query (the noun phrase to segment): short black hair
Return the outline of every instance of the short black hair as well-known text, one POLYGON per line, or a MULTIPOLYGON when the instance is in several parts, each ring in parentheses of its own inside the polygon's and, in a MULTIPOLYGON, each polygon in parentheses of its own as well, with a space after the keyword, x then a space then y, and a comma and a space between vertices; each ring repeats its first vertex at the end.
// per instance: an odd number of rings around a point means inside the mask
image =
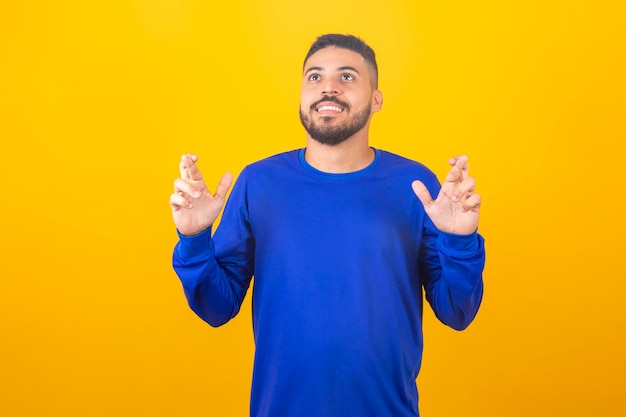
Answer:
POLYGON ((357 53, 362 56, 372 71, 371 84, 376 89, 378 85, 378 69, 374 50, 361 39, 353 35, 333 34, 326 34, 318 37, 314 43, 311 46, 304 60, 303 66, 305 65, 310 56, 320 50, 330 47, 343 48, 357 53))

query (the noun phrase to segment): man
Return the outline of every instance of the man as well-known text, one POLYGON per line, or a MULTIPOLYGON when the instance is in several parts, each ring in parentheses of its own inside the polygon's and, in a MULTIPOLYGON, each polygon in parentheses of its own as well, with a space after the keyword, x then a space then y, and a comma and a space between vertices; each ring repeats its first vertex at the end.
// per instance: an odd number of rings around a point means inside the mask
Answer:
POLYGON ((477 232, 480 202, 465 156, 450 159, 451 169, 441 187, 433 173, 419 163, 368 146, 368 131, 372 115, 381 109, 383 98, 377 86, 377 66, 373 50, 357 37, 332 34, 319 37, 305 58, 301 92, 300 118, 306 131, 306 147, 255 162, 243 169, 226 204, 219 227, 211 237, 211 227, 220 212, 233 177, 228 173, 221 179, 214 195, 208 190, 198 168, 196 155, 183 155, 170 203, 180 239, 172 259, 191 308, 209 324, 219 327, 237 314, 253 275, 253 324, 256 349, 251 398, 251 417, 399 417, 419 415, 416 383, 422 357, 422 288, 438 319, 459 331, 469 325, 477 313, 483 292, 482 273, 485 257, 482 237, 477 232))

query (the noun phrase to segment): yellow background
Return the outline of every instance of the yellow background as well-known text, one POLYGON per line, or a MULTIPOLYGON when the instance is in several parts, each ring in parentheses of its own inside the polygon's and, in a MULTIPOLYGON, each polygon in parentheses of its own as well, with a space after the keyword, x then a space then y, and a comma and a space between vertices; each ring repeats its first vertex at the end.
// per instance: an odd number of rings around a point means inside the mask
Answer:
POLYGON ((371 144, 424 162, 442 176, 449 156, 467 153, 484 202, 480 230, 487 240, 486 296, 477 320, 462 334, 438 324, 429 309, 425 314, 424 370, 418 379, 423 416, 624 416, 626 334, 624 237, 626 20, 622 0, 428 1, 292 2, 273 0, 215 2, 186 0, 4 1, 0 4, 0 155, 2 225, 0 235, 0 416, 247 416, 253 350, 249 297, 240 315, 225 327, 212 330, 189 311, 169 260, 176 240, 168 202, 181 153, 198 152, 201 167, 212 186, 225 170, 237 174, 246 163, 305 144, 297 114, 302 58, 316 35, 329 32, 353 33, 363 37, 377 52, 385 105, 372 124, 371 144))

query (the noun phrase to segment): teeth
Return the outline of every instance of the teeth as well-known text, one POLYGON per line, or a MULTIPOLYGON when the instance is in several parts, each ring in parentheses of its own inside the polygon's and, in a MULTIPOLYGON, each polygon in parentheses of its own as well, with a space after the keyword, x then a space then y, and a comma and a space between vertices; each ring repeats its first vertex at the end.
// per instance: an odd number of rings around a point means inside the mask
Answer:
POLYGON ((341 112, 343 109, 339 107, 335 106, 325 105, 326 106, 322 106, 317 109, 318 112, 323 111, 328 111, 341 112))

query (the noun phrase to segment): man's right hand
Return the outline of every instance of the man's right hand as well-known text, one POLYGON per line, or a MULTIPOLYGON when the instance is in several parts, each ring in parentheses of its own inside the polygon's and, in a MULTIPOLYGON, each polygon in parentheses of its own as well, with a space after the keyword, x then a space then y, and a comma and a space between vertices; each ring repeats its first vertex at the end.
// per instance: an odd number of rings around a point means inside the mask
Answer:
POLYGON ((233 181, 233 176, 229 172, 223 175, 214 195, 209 191, 196 164, 199 159, 196 155, 186 154, 181 157, 180 172, 181 177, 176 179, 174 183, 174 192, 170 197, 170 203, 175 224, 179 232, 183 235, 189 236, 197 234, 209 228, 216 220, 225 202, 226 194, 233 181))

